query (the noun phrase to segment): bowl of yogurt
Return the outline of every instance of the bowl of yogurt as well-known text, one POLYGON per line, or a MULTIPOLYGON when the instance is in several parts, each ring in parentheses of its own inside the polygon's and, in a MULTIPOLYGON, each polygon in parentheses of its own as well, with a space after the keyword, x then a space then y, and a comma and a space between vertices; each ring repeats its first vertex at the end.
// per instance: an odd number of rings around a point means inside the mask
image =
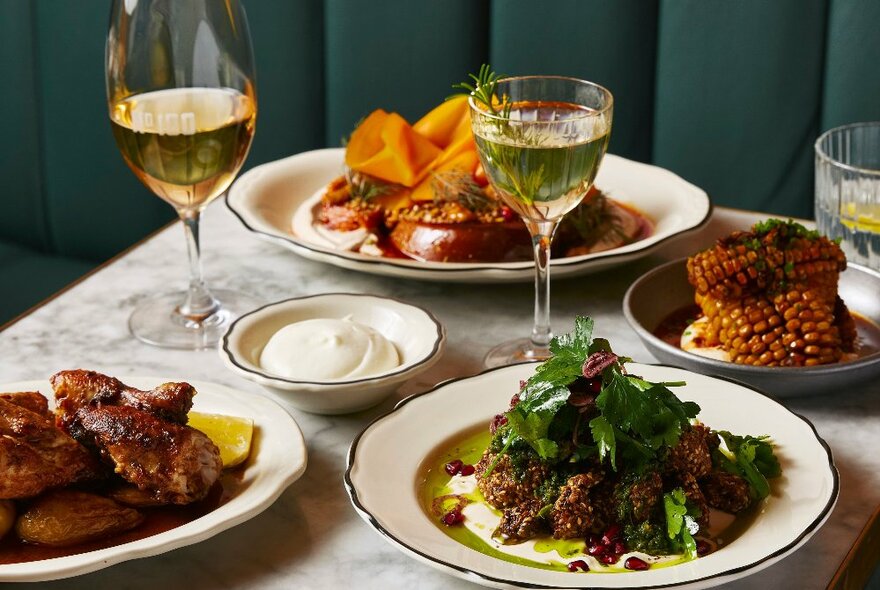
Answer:
POLYGON ((240 376, 257 383, 283 402, 303 411, 324 414, 340 414, 360 411, 378 404, 405 382, 435 364, 444 350, 446 338, 445 329, 430 312, 420 307, 387 297, 360 294, 330 293, 289 299, 269 304, 242 316, 232 324, 222 339, 219 351, 226 366, 240 376))

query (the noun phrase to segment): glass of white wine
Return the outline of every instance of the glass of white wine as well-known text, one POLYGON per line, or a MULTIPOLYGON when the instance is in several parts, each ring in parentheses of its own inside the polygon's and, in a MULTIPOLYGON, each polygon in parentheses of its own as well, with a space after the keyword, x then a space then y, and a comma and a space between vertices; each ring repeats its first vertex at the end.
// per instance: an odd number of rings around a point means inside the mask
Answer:
POLYGON ((185 291, 154 296, 139 304, 129 319, 130 330, 138 339, 154 345, 195 350, 215 345, 234 317, 258 304, 244 294, 222 290, 209 291, 203 280, 200 261, 199 222, 203 209, 229 187, 247 156, 254 133, 257 113, 252 49, 245 12, 238 0, 114 0, 106 49, 106 78, 109 113, 114 137, 127 164, 149 189, 174 207, 183 223, 189 256, 189 288, 185 291))
POLYGON ((480 159, 493 189, 501 200, 522 217, 532 237, 536 271, 534 321, 531 337, 500 344, 488 353, 484 362, 489 367, 527 360, 543 360, 550 356, 549 345, 553 335, 550 326, 549 293, 550 248, 553 236, 562 217, 580 203, 588 193, 607 148, 612 125, 613 97, 607 89, 594 83, 568 77, 534 76, 498 79, 485 65, 479 75, 473 77, 476 86, 461 86, 473 90, 469 100, 472 127, 480 159))

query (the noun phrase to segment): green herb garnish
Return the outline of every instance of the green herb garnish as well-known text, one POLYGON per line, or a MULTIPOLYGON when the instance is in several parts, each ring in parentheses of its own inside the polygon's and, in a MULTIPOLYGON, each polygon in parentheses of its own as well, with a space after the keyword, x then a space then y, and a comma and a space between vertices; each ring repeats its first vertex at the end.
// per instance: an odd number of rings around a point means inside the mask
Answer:
POLYGON ((668 537, 674 549, 683 553, 691 559, 697 558, 697 551, 696 542, 693 536, 700 530, 697 520, 701 515, 700 510, 689 505, 684 491, 680 488, 675 488, 670 493, 665 493, 663 497, 668 537))
POLYGON ((456 84, 451 87, 465 92, 452 95, 446 99, 465 94, 473 96, 475 100, 485 106, 488 111, 494 115, 507 119, 510 115, 511 103, 504 97, 498 97, 496 93, 498 82, 503 76, 494 73, 488 64, 482 64, 477 75, 469 74, 468 77, 473 80, 473 84, 466 82, 456 84), (501 109, 497 108, 500 103, 501 109))
POLYGON ((801 224, 791 219, 784 221, 780 219, 772 218, 765 221, 755 223, 752 230, 755 234, 762 236, 777 228, 781 230, 787 235, 808 239, 819 239, 822 235, 816 230, 810 230, 801 224))
MULTIPOLYGON (((516 440, 521 440, 528 444, 542 460, 561 460, 571 456, 586 457, 597 453, 601 462, 607 458, 616 471, 618 457, 623 457, 639 469, 659 459, 659 451, 665 446, 672 447, 677 443, 682 431, 699 412, 699 406, 692 402, 682 402, 667 388, 681 383, 652 383, 623 372, 622 364, 630 359, 618 358, 601 373, 603 387, 595 402, 601 413, 589 422, 592 443, 576 444, 564 458, 556 438, 549 435, 555 420, 559 420, 571 394, 569 386, 582 376, 585 361, 597 352, 611 353, 610 346, 606 339, 592 338, 593 322, 590 317, 577 317, 574 332, 555 337, 549 346, 553 356, 537 368, 535 374, 526 382, 519 395, 520 402, 506 413, 508 427, 504 445, 496 458, 496 463, 516 440)), ((572 439, 577 440, 576 431, 572 439)))
POLYGON ((768 436, 755 437, 734 435, 727 431, 721 431, 717 433, 725 443, 726 451, 720 447, 713 452, 713 462, 723 470, 741 477, 749 484, 750 494, 753 500, 760 500, 767 497, 771 491, 767 479, 776 477, 781 474, 781 467, 773 451, 773 447, 768 436))

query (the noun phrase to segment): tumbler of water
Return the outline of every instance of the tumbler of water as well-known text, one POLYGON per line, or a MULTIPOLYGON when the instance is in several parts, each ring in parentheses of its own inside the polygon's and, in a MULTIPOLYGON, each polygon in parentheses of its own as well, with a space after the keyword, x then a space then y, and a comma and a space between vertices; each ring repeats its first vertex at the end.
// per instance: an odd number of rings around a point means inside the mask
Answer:
POLYGON ((839 239, 849 261, 880 270, 880 121, 853 124, 831 129, 820 136, 815 145, 815 213, 818 229, 830 238, 839 239))

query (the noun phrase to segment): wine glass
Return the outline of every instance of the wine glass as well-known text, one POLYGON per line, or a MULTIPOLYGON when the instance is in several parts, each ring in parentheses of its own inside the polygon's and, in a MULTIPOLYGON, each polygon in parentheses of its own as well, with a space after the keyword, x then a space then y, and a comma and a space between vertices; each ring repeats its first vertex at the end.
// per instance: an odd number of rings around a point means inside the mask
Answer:
POLYGON ((237 314, 257 306, 257 302, 240 293, 222 290, 209 291, 202 278, 199 239, 199 218, 205 207, 228 188, 246 158, 254 133, 257 112, 252 51, 245 11, 237 0, 114 0, 106 49, 106 84, 111 124, 115 140, 127 164, 149 189, 174 207, 183 223, 189 257, 189 286, 186 291, 153 296, 137 306, 129 320, 130 331, 140 340, 154 345, 196 350, 214 345, 237 314))
POLYGON ((548 347, 552 338, 549 315, 549 276, 550 248, 554 233, 562 217, 580 203, 590 188, 606 150, 612 126, 613 98, 608 90, 594 83, 567 77, 533 76, 496 79, 491 76, 481 80, 469 99, 471 122, 479 156, 490 183, 500 199, 522 217, 531 235, 536 268, 534 322, 531 337, 504 343, 490 350, 484 362, 489 367, 527 360, 543 360, 550 356, 548 347))

